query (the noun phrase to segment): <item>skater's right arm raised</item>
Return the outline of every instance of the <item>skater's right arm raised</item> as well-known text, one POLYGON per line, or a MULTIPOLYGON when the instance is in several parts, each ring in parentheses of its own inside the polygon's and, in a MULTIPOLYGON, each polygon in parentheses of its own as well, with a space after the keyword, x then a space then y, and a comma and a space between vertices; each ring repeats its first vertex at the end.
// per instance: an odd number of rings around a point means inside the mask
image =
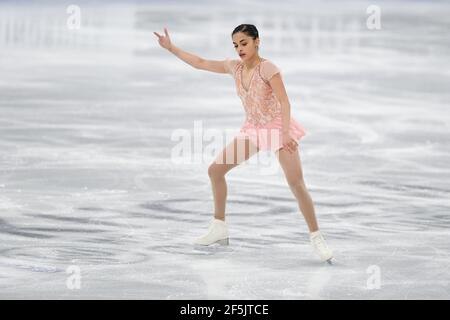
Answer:
POLYGON ((219 73, 228 73, 228 71, 225 64, 226 60, 207 60, 202 58, 198 56, 185 51, 175 46, 171 41, 168 32, 166 28, 164 28, 165 36, 160 35, 154 31, 154 34, 158 37, 159 43, 162 47, 166 49, 185 62, 190 65, 197 69, 209 71, 219 73))

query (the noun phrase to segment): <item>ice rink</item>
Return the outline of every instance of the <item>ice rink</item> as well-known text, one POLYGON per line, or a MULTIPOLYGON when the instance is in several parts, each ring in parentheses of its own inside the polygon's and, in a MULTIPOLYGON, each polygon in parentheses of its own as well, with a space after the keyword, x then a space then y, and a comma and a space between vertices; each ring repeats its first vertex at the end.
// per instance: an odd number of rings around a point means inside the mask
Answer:
POLYGON ((0 2, 0 299, 450 299, 450 72, 449 3, 445 1, 377 1, 381 19, 380 29, 370 29, 367 24, 374 2, 358 1, 276 2, 236 1, 226 5, 217 1, 146 1, 104 3, 84 1, 24 2, 0 2), (307 226, 274 155, 265 152, 227 173, 228 193, 226 215, 230 230, 230 245, 196 248, 190 243, 205 232, 213 213, 213 198, 207 170, 214 153, 208 155, 206 131, 223 134, 223 148, 246 118, 231 75, 196 70, 159 46, 153 30, 161 34, 166 26, 174 45, 207 59, 237 58, 231 39, 231 31, 242 22, 256 24, 261 40, 259 55, 276 63, 282 71, 291 106, 291 114, 307 129, 299 148, 305 181, 314 203, 319 225, 336 257, 334 266, 321 263, 310 248, 307 226), (173 155, 179 132, 192 137, 191 157, 181 162, 173 155), (80 29, 73 20, 79 12, 80 29))

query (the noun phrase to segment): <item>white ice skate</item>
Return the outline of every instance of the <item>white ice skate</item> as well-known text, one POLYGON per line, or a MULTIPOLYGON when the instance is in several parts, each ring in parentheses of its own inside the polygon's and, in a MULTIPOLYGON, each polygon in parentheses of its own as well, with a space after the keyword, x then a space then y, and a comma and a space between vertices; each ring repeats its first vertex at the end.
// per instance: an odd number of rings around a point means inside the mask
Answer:
POLYGON ((314 250, 319 256, 322 261, 326 261, 330 264, 332 264, 333 253, 332 253, 320 231, 317 231, 310 233, 310 240, 314 250))
POLYGON ((207 246, 212 244, 217 243, 221 245, 229 245, 229 240, 228 229, 227 225, 223 220, 217 219, 213 219, 210 224, 208 231, 204 236, 197 238, 194 242, 195 245, 202 245, 207 246))

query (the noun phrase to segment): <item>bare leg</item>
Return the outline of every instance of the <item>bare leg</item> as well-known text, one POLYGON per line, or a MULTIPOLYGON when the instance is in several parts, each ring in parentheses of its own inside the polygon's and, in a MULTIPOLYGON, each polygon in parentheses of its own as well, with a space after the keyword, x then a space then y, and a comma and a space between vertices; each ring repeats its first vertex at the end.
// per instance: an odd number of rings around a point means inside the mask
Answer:
POLYGON ((210 178, 214 200, 214 218, 225 221, 225 206, 227 194, 227 186, 225 178, 226 173, 243 162, 249 159, 252 155, 256 154, 259 150, 249 139, 242 140, 235 137, 233 141, 228 144, 218 155, 213 163, 208 167, 208 174, 210 178))
POLYGON ((290 188, 298 202, 298 205, 307 223, 310 232, 318 231, 318 226, 315 213, 313 202, 304 182, 300 158, 298 148, 291 154, 291 153, 282 148, 276 154, 284 172, 287 181, 290 188))

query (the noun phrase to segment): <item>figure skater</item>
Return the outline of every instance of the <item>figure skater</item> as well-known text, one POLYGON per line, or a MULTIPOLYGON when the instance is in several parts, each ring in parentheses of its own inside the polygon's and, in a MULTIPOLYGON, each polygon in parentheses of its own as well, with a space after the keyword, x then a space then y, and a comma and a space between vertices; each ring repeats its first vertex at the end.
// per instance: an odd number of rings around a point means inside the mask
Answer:
POLYGON ((305 135, 305 128, 290 115, 290 103, 284 85, 280 69, 270 60, 260 57, 258 53, 260 41, 257 28, 251 24, 241 24, 234 29, 231 35, 233 44, 240 59, 207 60, 178 48, 171 42, 167 29, 164 29, 165 36, 155 33, 161 46, 194 68, 219 73, 229 73, 234 79, 238 93, 246 113, 246 119, 238 134, 234 138, 217 156, 208 169, 214 201, 214 216, 211 220, 208 231, 205 235, 195 240, 193 244, 202 245, 210 245, 214 243, 229 245, 229 236, 228 229, 225 219, 225 206, 227 194, 226 173, 261 150, 269 150, 274 152, 283 170, 288 184, 297 201, 309 229, 312 247, 322 261, 326 261, 331 264, 333 255, 318 227, 313 203, 306 186, 303 177, 299 153, 297 148, 299 139, 305 135))

